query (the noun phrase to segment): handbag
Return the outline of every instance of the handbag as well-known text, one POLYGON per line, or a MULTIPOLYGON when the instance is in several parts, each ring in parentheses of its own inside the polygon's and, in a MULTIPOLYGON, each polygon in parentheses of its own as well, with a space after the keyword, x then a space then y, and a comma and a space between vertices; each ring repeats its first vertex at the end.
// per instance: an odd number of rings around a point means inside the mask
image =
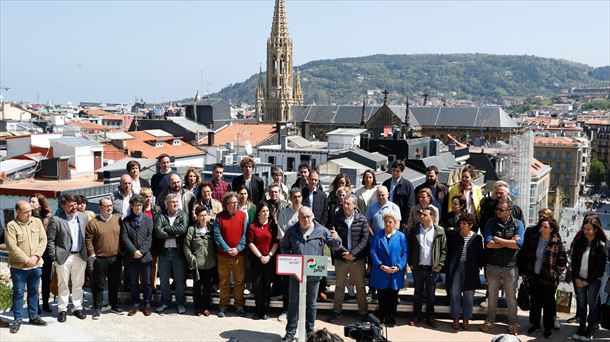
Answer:
POLYGON ((556 311, 559 312, 570 313, 571 309, 572 297, 572 292, 558 289, 556 293, 556 311))
POLYGON ((602 328, 606 329, 610 329, 610 296, 609 297, 608 295, 605 303, 600 305, 600 313, 601 317, 600 318, 600 322, 599 322, 602 328))
POLYGON ((528 311, 530 308, 530 297, 529 284, 528 280, 523 280, 521 283, 519 288, 517 302, 518 306, 521 310, 528 311))

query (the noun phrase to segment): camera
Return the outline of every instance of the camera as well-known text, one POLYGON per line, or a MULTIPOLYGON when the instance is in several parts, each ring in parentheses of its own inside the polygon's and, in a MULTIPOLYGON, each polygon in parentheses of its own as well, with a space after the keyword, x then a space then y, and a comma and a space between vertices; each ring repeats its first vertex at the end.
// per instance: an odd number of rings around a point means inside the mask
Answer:
POLYGON ((354 323, 344 327, 344 336, 354 339, 357 342, 389 342, 383 335, 382 325, 376 317, 375 320, 370 319, 374 322, 362 322, 354 323))

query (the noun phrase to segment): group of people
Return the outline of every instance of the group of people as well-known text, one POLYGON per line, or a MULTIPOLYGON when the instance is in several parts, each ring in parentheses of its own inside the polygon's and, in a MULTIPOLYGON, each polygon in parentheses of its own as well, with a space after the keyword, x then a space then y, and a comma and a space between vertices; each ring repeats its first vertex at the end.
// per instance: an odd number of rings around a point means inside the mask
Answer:
MULTIPOLYGON (((38 287, 42 281, 42 310, 50 312, 49 299, 53 269, 57 276, 58 322, 66 322, 70 290, 75 318, 86 319, 82 303, 84 278, 89 278, 94 300, 92 318, 101 319, 105 281, 108 285, 108 299, 112 314, 124 314, 118 303, 119 285, 130 289, 132 303, 126 315, 152 315, 151 299, 159 275, 161 302, 154 311, 161 314, 172 305, 172 286, 178 314, 185 314, 185 292, 187 273, 192 274, 195 315, 208 316, 212 313, 211 294, 217 286, 219 293, 218 317, 225 317, 232 295, 236 314, 246 317, 244 292, 247 283, 251 283, 255 298, 254 319, 268 319, 271 296, 281 295, 284 309, 278 319, 287 322, 284 342, 295 340, 298 317, 298 281, 292 277, 275 275, 276 254, 324 255, 324 245, 331 249, 336 278, 333 310, 327 321, 334 322, 341 317, 345 295, 355 294, 361 319, 367 320, 371 298, 378 297, 378 308, 375 314, 388 327, 395 326, 399 290, 404 289, 406 272, 411 270, 414 282, 414 309, 408 324, 415 327, 422 322, 436 328, 435 297, 437 278, 444 273, 451 308, 452 328, 469 330, 475 290, 481 287, 480 269, 484 267, 487 286, 487 318, 480 328, 484 332, 495 326, 499 287, 503 280, 508 306, 508 333, 519 334, 516 285, 520 276, 531 285, 530 335, 541 329, 541 315, 545 338, 551 336, 555 315, 555 292, 568 259, 551 210, 540 210, 538 224, 525 230, 521 208, 510 199, 508 183, 497 181, 489 196, 484 197, 480 187, 474 184, 475 170, 470 166, 463 170, 461 181, 449 188, 439 181, 437 167, 426 168, 426 181, 416 188, 402 174, 405 166, 400 160, 392 163, 391 178, 378 185, 374 170, 365 170, 360 187, 354 191, 348 175, 336 175, 328 195, 321 189, 319 173, 305 164, 299 166, 299 178, 290 188, 283 184, 283 170, 272 169, 273 182, 265 188, 263 180, 254 173, 255 161, 247 156, 239 163, 243 173, 229 184, 223 180, 224 165, 215 164, 211 181, 203 182, 197 169, 189 168, 183 178, 171 169, 169 155, 158 156, 159 171, 148 181, 140 177, 140 163, 130 160, 114 194, 100 199, 98 215, 87 210, 84 196, 61 195, 59 211, 53 215, 45 197, 39 194, 16 203, 16 219, 7 224, 6 239, 13 283, 14 320, 9 331, 16 333, 21 326, 24 291, 27 287, 30 324, 47 325, 40 317, 38 287), (370 277, 368 294, 365 286, 367 273, 370 277)), ((579 328, 574 338, 589 341, 596 325, 599 291, 607 257, 606 238, 597 215, 588 215, 571 249, 573 277, 577 295, 579 328)), ((326 296, 326 279, 308 276, 306 286, 306 334, 313 335, 317 298, 326 296)))

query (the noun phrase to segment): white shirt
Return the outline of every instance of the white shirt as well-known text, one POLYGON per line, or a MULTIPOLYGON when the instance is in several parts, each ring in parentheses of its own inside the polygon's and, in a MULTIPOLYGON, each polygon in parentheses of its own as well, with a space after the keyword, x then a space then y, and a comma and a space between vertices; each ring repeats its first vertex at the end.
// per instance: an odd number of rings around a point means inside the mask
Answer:
POLYGON ((308 197, 309 201, 309 207, 312 208, 313 208, 313 205, 314 193, 316 190, 315 188, 314 190, 310 192, 308 197))
POLYGON ((195 231, 199 234, 206 234, 209 230, 207 226, 203 226, 205 227, 197 227, 197 231, 195 231))
MULTIPOLYGON (((177 248, 176 240, 175 237, 173 238, 169 238, 165 240, 164 247, 167 248, 177 248)), ((175 215, 173 216, 168 216, 169 221, 170 225, 173 225, 177 216, 175 215)))
POLYGON ((589 260, 590 246, 588 246, 582 256, 581 261, 581 266, 579 272, 579 276, 582 278, 587 279, 588 277, 588 266, 589 260))
POLYGON ((121 219, 123 219, 129 215, 131 211, 130 205, 129 202, 130 198, 128 195, 127 197, 123 197, 122 208, 122 212, 121 219))
POLYGON ((432 248, 434 236, 434 229, 432 224, 426 229, 424 229, 423 224, 420 224, 420 232, 417 236, 420 248, 420 252, 419 265, 432 266, 432 248))
POLYGON ((138 177, 138 180, 133 180, 132 178, 132 193, 135 194, 139 194, 141 189, 140 179, 138 177))
POLYGON ((70 219, 70 215, 67 214, 67 221, 69 225, 70 231, 70 233, 72 237, 72 243, 71 252, 79 252, 81 248, 82 242, 80 230, 80 226, 78 220, 78 215, 76 214, 71 218, 70 219))

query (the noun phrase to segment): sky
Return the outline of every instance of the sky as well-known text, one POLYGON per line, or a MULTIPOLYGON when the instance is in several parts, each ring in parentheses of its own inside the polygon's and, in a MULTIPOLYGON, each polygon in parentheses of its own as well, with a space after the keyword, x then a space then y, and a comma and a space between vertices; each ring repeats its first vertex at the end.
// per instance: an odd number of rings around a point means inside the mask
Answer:
MULTIPOLYGON (((0 94, 6 100, 56 104, 65 102, 98 101, 127 103, 142 98, 148 102, 162 102, 193 97, 197 91, 212 93, 231 84, 241 82, 257 72, 266 60, 266 42, 271 30, 274 0, 200 1, 54 1, 0 0, 0 94)), ((383 54, 458 53, 481 53, 535 56, 564 59, 596 67, 610 64, 610 1, 382 1, 348 0, 334 1, 286 0, 289 31, 293 42, 294 67, 315 60, 383 54)))

